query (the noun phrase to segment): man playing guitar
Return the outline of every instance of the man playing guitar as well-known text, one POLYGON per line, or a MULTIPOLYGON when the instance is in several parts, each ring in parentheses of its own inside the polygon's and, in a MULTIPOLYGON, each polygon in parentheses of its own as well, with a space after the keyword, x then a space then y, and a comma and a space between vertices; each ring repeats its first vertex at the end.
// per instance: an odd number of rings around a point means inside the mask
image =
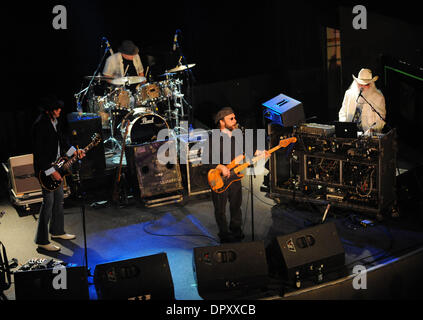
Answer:
MULTIPOLYGON (((219 231, 218 235, 221 243, 241 241, 244 237, 242 229, 242 213, 241 209, 242 201, 242 185, 240 180, 230 184, 225 191, 218 193, 212 191, 212 199, 214 206, 214 212, 216 221, 219 231), (230 207, 230 222, 228 227, 226 216, 226 206, 228 200, 230 207)), ((238 128, 236 117, 233 110, 229 107, 225 107, 218 112, 215 118, 215 122, 222 135, 227 135, 230 139, 231 160, 235 160, 236 164, 243 160, 242 148, 236 148, 236 141, 232 134, 234 130, 238 128)), ((220 142, 220 162, 215 169, 220 171, 223 177, 229 177, 230 171, 223 161, 224 142, 229 140, 221 137, 220 142)), ((268 157, 267 151, 257 151, 256 154, 263 153, 268 157)), ((210 155, 213 155, 211 150, 210 155)))
POLYGON ((50 243, 48 234, 50 233, 52 238, 59 238, 65 240, 73 240, 75 236, 64 232, 64 224, 63 201, 64 197, 63 190, 63 178, 53 164, 64 152, 68 157, 78 154, 79 159, 85 156, 84 150, 77 150, 68 144, 62 133, 61 126, 58 120, 64 103, 53 96, 49 96, 43 100, 41 107, 42 112, 33 124, 32 131, 32 139, 34 159, 34 170, 37 177, 41 171, 47 176, 52 176, 53 179, 61 182, 60 187, 53 191, 50 191, 44 188, 42 190, 43 198, 38 224, 35 241, 39 248, 49 251, 59 251, 61 248, 50 243))

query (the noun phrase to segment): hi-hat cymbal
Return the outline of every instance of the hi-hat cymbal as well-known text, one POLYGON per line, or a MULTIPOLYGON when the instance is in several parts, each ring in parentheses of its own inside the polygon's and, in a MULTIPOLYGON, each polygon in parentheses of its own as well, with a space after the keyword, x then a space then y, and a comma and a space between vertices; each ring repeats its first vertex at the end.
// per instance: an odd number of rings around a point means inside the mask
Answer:
POLYGON ((112 84, 117 85, 128 85, 137 84, 146 81, 146 79, 145 77, 137 76, 128 76, 126 77, 116 78, 112 80, 111 81, 112 84))
POLYGON ((189 64, 187 65, 181 65, 169 70, 166 71, 168 72, 177 72, 182 71, 193 68, 196 64, 189 64))

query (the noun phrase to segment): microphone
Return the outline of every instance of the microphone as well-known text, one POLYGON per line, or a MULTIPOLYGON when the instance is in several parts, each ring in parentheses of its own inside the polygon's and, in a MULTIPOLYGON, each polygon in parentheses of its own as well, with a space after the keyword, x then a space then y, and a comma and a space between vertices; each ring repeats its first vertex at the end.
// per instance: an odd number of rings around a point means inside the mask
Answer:
POLYGON ((356 100, 356 103, 358 103, 358 99, 361 97, 362 97, 363 88, 360 88, 360 90, 356 100))
POLYGON ((109 43, 109 42, 105 36, 104 38, 103 36, 102 41, 104 41, 106 45, 106 48, 111 52, 109 53, 113 54, 113 51, 109 43))
POLYGON ((177 42, 178 35, 180 31, 180 29, 177 29, 174 36, 173 45, 173 51, 176 51, 176 49, 178 46, 178 40, 177 42))

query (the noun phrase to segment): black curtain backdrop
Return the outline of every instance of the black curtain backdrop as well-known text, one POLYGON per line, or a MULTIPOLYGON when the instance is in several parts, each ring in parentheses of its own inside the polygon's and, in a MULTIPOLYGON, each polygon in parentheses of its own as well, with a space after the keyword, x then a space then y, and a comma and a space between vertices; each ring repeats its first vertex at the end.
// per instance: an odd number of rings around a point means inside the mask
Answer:
POLYGON ((187 63, 196 63, 193 73, 195 77, 193 106, 195 117, 208 125, 212 115, 218 108, 228 104, 235 106, 240 118, 256 118, 255 126, 260 124, 261 103, 283 93, 303 102, 307 117, 316 116, 325 121, 334 120, 338 114, 328 114, 324 32, 326 26, 339 27, 339 14, 338 5, 316 3, 303 0, 292 2, 276 0, 264 0, 259 2, 237 1, 112 1, 66 1, 15 2, 3 5, 0 22, 2 33, 1 49, 4 75, 2 101, 0 108, 0 159, 2 163, 12 156, 33 152, 29 143, 30 128, 38 112, 36 107, 40 98, 49 93, 54 93, 66 102, 63 114, 76 111, 75 94, 88 85, 88 80, 83 78, 93 74, 99 64, 105 49, 101 40, 105 36, 116 53, 122 40, 129 39, 135 42, 140 48, 144 66, 148 65, 146 55, 154 55, 158 74, 174 66, 178 57, 171 49, 176 28, 181 30, 179 42, 187 63), (55 16, 52 11, 55 5, 64 5, 67 11, 67 30, 54 30, 52 23, 55 16))

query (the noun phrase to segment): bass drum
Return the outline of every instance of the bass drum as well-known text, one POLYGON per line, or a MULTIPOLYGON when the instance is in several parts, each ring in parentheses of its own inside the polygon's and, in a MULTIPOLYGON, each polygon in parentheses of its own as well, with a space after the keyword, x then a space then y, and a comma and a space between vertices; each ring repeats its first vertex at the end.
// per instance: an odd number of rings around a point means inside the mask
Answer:
POLYGON ((151 113, 136 112, 135 108, 135 112, 128 114, 122 122, 121 129, 121 133, 124 140, 125 136, 127 125, 129 125, 126 140, 126 144, 138 145, 152 142, 157 141, 160 133, 160 137, 167 138, 171 135, 169 127, 165 119, 159 115, 151 113))

